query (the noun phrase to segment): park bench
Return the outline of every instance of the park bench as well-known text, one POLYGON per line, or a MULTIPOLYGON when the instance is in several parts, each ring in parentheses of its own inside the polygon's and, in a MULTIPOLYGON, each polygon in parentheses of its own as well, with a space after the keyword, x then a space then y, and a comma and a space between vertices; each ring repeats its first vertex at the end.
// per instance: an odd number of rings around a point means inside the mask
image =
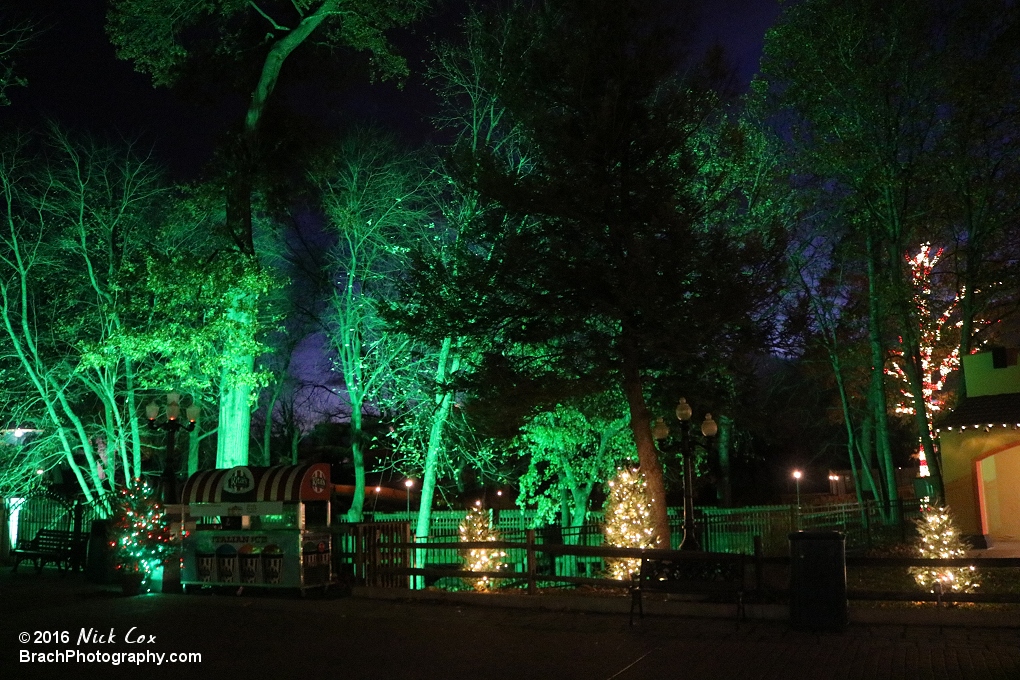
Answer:
POLYGON ((631 595, 630 622, 633 626, 635 608, 639 615, 643 619, 643 594, 655 592, 671 594, 721 596, 735 600, 737 617, 742 620, 745 616, 744 605, 746 555, 741 554, 690 552, 676 558, 666 559, 642 558, 639 571, 633 574, 629 590, 631 595))
POLYGON ((82 541, 77 538, 75 532, 62 530, 40 529, 32 540, 20 539, 12 552, 15 561, 12 573, 16 572, 21 562, 25 560, 30 560, 34 563, 37 573, 41 573, 44 566, 48 563, 54 563, 62 571, 74 568, 80 564, 80 551, 83 546, 82 541))

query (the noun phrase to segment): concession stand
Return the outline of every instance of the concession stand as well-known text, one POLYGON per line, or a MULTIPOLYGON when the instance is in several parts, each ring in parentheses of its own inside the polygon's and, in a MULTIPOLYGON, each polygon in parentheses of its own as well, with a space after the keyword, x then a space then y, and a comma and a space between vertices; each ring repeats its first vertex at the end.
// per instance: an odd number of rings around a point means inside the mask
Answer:
POLYGON ((197 472, 188 479, 182 493, 182 509, 190 520, 186 524, 190 529, 182 540, 182 583, 187 587, 212 586, 255 586, 305 589, 328 586, 332 581, 330 518, 330 469, 328 464, 315 464, 266 467, 238 467, 197 472))

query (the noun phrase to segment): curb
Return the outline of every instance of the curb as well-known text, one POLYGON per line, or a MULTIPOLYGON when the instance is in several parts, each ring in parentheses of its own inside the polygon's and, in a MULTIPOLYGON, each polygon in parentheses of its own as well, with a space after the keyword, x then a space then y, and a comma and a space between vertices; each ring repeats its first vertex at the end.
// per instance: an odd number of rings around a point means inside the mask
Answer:
MULTIPOLYGON (((354 587, 352 597, 371 599, 489 607, 612 614, 630 617, 630 600, 626 597, 593 597, 544 594, 535 596, 499 593, 454 592, 374 587, 354 587)), ((865 625, 931 626, 1006 628, 1020 628, 1020 609, 996 611, 941 608, 922 605, 916 608, 878 608, 856 607, 851 604, 849 612, 850 624, 865 625)), ((643 606, 646 615, 668 617, 737 619, 736 604, 689 601, 666 597, 651 597, 645 595, 643 606)), ((789 622, 789 605, 745 603, 745 618, 750 621, 789 622)))

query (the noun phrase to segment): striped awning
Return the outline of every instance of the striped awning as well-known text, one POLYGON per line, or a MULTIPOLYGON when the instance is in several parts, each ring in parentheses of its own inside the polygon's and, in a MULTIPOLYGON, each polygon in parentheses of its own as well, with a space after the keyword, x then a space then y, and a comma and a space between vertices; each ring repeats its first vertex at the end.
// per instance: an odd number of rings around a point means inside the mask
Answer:
POLYGON ((250 502, 328 500, 330 496, 330 469, 328 463, 263 467, 242 466, 229 469, 204 470, 196 473, 187 480, 183 490, 182 503, 218 503, 228 501, 246 501, 250 502))

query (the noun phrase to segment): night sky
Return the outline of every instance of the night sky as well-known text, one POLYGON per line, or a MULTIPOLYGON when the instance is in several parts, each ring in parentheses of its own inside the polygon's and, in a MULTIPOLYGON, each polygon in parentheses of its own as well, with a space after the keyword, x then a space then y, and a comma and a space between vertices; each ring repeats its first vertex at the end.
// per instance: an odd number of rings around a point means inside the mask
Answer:
MULTIPOLYGON (((28 79, 28 87, 10 90, 11 106, 0 108, 0 127, 36 128, 52 120, 79 132, 136 139, 154 147, 157 157, 180 179, 193 179, 214 149, 218 136, 241 116, 241 100, 204 106, 186 102, 165 88, 154 88, 147 75, 134 72, 132 64, 117 59, 104 31, 106 3, 102 0, 6 0, 7 17, 30 17, 46 29, 17 60, 18 73, 28 79)), ((390 83, 351 82, 326 94, 291 87, 287 94, 302 106, 335 120, 336 124, 370 122, 393 130, 411 144, 419 144, 431 138, 430 116, 435 103, 424 79, 428 40, 452 35, 463 11, 464 2, 442 2, 438 15, 394 36, 407 58, 413 73, 401 89, 390 83)), ((699 3, 702 15, 701 44, 722 43, 735 69, 738 86, 744 88, 757 68, 764 33, 779 14, 778 0, 715 0, 699 3)), ((281 88, 288 88, 286 64, 281 80, 281 88)))

